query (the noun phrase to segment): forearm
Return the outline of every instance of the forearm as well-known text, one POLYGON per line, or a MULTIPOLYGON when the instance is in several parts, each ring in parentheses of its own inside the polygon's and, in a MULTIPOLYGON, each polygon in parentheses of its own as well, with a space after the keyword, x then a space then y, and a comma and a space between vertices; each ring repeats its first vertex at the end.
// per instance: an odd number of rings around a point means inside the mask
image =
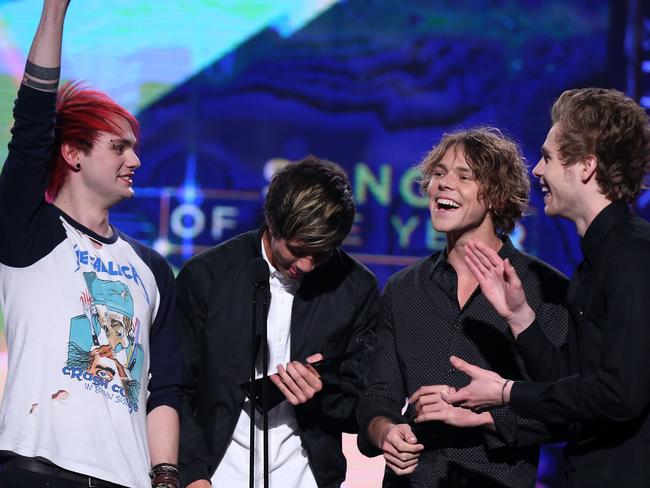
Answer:
POLYGON ((151 464, 153 466, 162 463, 176 464, 178 460, 179 430, 179 415, 175 409, 166 405, 162 405, 155 408, 148 414, 147 419, 148 440, 151 464))
MULTIPOLYGON (((199 480, 209 480, 211 476, 216 468, 215 460, 210 454, 211 450, 208 446, 214 440, 207 434, 207 428, 204 424, 200 425, 197 418, 203 418, 203 413, 197 410, 194 406, 196 403, 195 399, 187 396, 183 399, 181 414, 181 425, 182 429, 179 450, 179 466, 183 479, 184 483, 189 485, 193 482, 199 480)), ((203 394, 208 394, 204 390, 203 394)))
POLYGON ((595 375, 585 376, 575 375, 550 383, 523 382, 517 381, 505 395, 506 400, 519 415, 539 419, 550 425, 556 425, 574 422, 607 421, 614 422, 627 422, 636 420, 648 407, 647 390, 625 390, 620 387, 622 383, 620 379, 615 379, 598 370, 595 375))
POLYGON ((515 339, 523 332, 535 321, 536 317, 535 313, 529 305, 527 303, 506 319, 512 334, 515 339))
POLYGON ((502 407, 493 409, 488 412, 493 419, 491 430, 484 430, 484 438, 489 449, 498 449, 506 446, 513 447, 536 446, 551 440, 551 433, 547 427, 541 422, 537 420, 524 418, 519 416, 509 407, 502 407))
POLYGON ((518 335, 515 341, 515 347, 517 352, 522 359, 529 377, 534 381, 551 381, 571 374, 568 364, 569 346, 566 342, 572 340, 573 331, 569 322, 568 310, 559 306, 551 307, 544 304, 538 310, 536 320, 524 331, 518 335))
POLYGON ((377 319, 376 312, 377 305, 375 296, 365 301, 373 304, 360 307, 355 319, 354 328, 344 351, 338 348, 330 351, 324 350, 323 354, 326 358, 331 355, 354 352, 352 356, 342 361, 336 370, 330 371, 324 371, 321 377, 323 384, 323 389, 319 394, 319 402, 321 406, 321 415, 344 432, 356 433, 358 429, 356 413, 360 399, 367 387, 372 370, 370 364, 376 340, 375 331, 377 319), (367 311, 372 308, 372 312, 367 311))
POLYGON ((381 450, 382 445, 387 433, 393 425, 397 425, 392 420, 387 417, 379 416, 372 419, 368 426, 367 435, 369 440, 372 445, 381 450))
POLYGON ((605 288, 593 293, 603 293, 607 312, 603 320, 596 314, 585 318, 577 326, 603 328, 598 351, 589 351, 586 357, 599 362, 592 371, 562 378, 552 383, 537 383, 517 382, 510 391, 506 389, 505 396, 519 414, 540 419, 549 424, 600 421, 628 422, 636 420, 646 412, 650 403, 650 370, 646 367, 650 353, 650 336, 647 325, 647 318, 650 314, 648 275, 650 271, 650 250, 645 243, 636 242, 617 251, 616 255, 610 258, 609 269, 613 271, 602 278, 605 288))
POLYGON ((37 89, 44 91, 56 91, 60 75, 62 35, 65 16, 69 0, 45 0, 40 21, 30 49, 23 83, 37 89))

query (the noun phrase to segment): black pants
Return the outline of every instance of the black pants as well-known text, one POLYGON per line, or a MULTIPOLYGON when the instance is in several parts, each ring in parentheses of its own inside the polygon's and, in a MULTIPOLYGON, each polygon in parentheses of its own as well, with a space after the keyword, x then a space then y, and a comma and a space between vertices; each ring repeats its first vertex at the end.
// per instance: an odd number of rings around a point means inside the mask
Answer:
POLYGON ((0 461, 0 482, 0 488, 87 488, 91 487, 104 488, 124 488, 119 485, 96 479, 66 470, 44 462, 36 461, 31 458, 25 458, 19 456, 0 461), (25 463, 25 459, 30 461, 25 463))
POLYGON ((7 473, 0 470, 0 488, 80 488, 84 485, 71 481, 54 479, 50 476, 40 475, 36 473, 28 472, 13 472, 7 473))

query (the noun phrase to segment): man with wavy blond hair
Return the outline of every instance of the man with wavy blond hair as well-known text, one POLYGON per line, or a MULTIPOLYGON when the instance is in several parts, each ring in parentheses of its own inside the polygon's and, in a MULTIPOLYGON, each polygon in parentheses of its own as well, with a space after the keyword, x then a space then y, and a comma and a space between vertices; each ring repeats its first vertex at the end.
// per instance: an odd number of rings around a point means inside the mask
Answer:
POLYGON ((479 364, 521 378, 527 377, 511 347, 511 338, 506 321, 492 311, 465 262, 465 245, 471 240, 480 241, 519 270, 523 274, 527 294, 543 318, 541 327, 560 345, 566 333, 568 316, 562 302, 566 279, 559 273, 538 260, 517 250, 508 237, 527 206, 530 185, 526 168, 517 145, 496 129, 482 127, 448 134, 427 154, 421 164, 422 188, 428 195, 432 226, 446 235, 447 249, 431 255, 391 277, 382 298, 382 322, 378 332, 378 347, 371 365, 370 383, 359 406, 359 448, 367 455, 383 454, 387 464, 384 486, 471 487, 531 487, 535 482, 539 443, 549 435, 538 423, 518 417, 507 407, 476 413, 449 405, 440 398, 450 387, 462 387, 464 379, 448 367, 447 357, 452 353, 479 364), (402 408, 408 398, 409 407, 403 415, 402 408))

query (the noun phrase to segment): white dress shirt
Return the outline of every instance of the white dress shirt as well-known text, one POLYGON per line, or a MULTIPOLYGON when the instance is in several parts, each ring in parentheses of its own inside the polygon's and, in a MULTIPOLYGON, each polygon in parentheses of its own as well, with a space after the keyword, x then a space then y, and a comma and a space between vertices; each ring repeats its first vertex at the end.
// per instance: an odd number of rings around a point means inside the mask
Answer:
MULTIPOLYGON (((269 488, 318 488, 308 462, 307 454, 302 447, 293 406, 286 399, 268 412, 269 480, 269 488)), ((269 351, 268 374, 276 373, 278 364, 285 366, 291 359, 290 335, 291 315, 294 296, 300 284, 300 280, 290 280, 283 277, 271 264, 265 252, 262 241, 262 254, 269 267, 270 273, 270 290, 271 296, 268 314, 267 330, 269 351)), ((244 404, 230 443, 223 458, 211 480, 212 484, 215 488, 230 487, 236 488, 249 486, 250 426, 249 401, 244 404)), ((256 411, 255 446, 255 487, 263 487, 263 435, 261 414, 256 411)), ((261 358, 258 356, 257 377, 261 377, 261 358)))

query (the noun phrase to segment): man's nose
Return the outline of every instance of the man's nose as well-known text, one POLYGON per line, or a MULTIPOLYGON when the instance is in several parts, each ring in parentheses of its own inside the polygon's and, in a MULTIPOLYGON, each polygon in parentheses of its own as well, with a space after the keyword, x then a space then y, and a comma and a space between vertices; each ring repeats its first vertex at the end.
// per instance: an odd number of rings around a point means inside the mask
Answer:
POLYGON ((313 257, 309 256, 305 256, 297 259, 296 265, 300 271, 304 273, 308 273, 314 270, 315 268, 313 257))
POLYGON ((133 150, 130 156, 129 156, 127 160, 127 164, 130 168, 134 169, 140 167, 141 165, 140 159, 134 151, 133 150))

